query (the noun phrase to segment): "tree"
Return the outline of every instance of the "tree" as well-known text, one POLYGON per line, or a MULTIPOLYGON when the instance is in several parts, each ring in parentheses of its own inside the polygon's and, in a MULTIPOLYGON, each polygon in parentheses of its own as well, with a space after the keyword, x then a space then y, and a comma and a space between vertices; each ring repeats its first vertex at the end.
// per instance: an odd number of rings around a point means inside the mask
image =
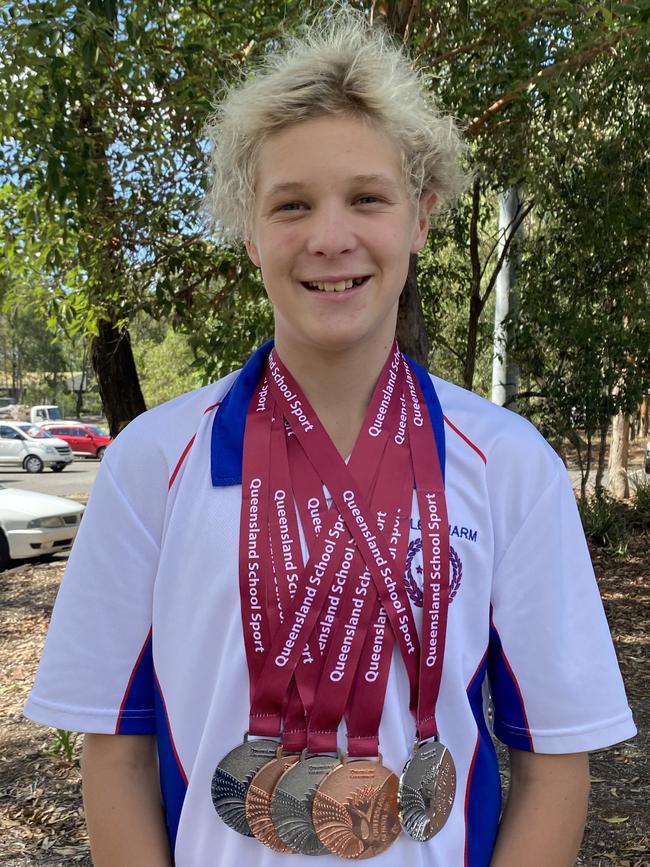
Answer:
POLYGON ((222 81, 240 74, 241 65, 281 31, 285 17, 291 18, 291 4, 210 4, 97 0, 33 3, 23 0, 0 9, 2 59, 0 69, 0 170, 15 192, 20 184, 36 194, 32 209, 22 211, 19 232, 7 232, 4 240, 20 254, 27 234, 37 238, 42 251, 41 264, 51 281, 45 305, 54 316, 91 336, 92 358, 112 433, 145 408, 129 343, 128 322, 139 309, 159 303, 161 313, 188 303, 196 289, 225 280, 221 264, 233 258, 205 240, 197 213, 204 171, 199 132, 222 81), (64 238, 65 254, 57 244, 64 238))

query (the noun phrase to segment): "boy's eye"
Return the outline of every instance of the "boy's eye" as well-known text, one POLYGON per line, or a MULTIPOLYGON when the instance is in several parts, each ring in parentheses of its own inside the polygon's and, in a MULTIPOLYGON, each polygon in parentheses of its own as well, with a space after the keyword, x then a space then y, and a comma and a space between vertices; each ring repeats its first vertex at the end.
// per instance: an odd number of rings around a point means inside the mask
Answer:
POLYGON ((297 210, 304 207, 302 203, 298 202, 290 202, 280 205, 276 210, 283 211, 290 211, 297 210))
POLYGON ((381 197, 376 195, 369 194, 367 195, 357 197, 357 202, 363 204, 367 203, 371 204, 385 201, 381 197))

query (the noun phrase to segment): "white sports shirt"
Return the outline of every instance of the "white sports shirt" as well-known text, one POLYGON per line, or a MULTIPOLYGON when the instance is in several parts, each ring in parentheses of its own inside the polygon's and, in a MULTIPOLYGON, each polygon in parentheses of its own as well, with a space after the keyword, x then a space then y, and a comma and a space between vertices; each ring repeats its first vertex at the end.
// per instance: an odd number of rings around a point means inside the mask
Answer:
MULTIPOLYGON (((248 403, 269 349, 268 344, 255 354, 241 371, 143 414, 130 423, 105 455, 61 586, 44 652, 24 714, 33 720, 69 730, 117 734, 156 733, 169 840, 177 867, 314 864, 307 856, 279 855, 227 828, 212 808, 210 789, 215 765, 242 740, 248 717, 248 679, 242 635, 238 581, 238 537, 240 513, 242 440, 248 403)), ((498 766, 485 712, 488 683, 494 707, 494 734, 509 747, 546 753, 589 751, 625 740, 635 733, 572 492, 562 463, 527 420, 432 376, 445 417, 446 487, 451 539, 451 599, 442 682, 437 715, 441 738, 454 756, 458 781, 454 806, 445 827, 428 843, 415 842, 404 834, 374 862, 379 866, 488 867, 502 809, 498 766)), ((406 676, 399 656, 394 657, 379 736, 384 763, 399 775, 415 738, 406 676)), ((420 540, 415 506, 405 581, 417 616, 421 609, 420 540)), ((317 860, 322 867, 343 863, 332 855, 317 860)))

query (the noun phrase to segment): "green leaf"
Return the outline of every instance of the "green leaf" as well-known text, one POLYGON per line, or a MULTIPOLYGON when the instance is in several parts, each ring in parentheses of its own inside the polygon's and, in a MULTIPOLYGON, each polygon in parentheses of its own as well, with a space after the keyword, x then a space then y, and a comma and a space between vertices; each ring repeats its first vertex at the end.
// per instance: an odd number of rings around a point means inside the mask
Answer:
POLYGON ((85 40, 82 46, 82 56, 85 67, 89 69, 96 65, 99 55, 99 46, 96 38, 93 36, 85 40))

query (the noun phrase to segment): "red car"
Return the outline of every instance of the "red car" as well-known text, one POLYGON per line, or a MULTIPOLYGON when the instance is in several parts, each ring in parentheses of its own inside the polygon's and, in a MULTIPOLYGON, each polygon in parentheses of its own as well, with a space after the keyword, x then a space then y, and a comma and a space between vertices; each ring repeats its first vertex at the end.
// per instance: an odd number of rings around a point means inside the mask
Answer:
POLYGON ((107 447, 112 441, 111 437, 99 427, 74 421, 41 422, 40 427, 45 430, 68 443, 74 455, 82 457, 94 457, 101 460, 107 447))

